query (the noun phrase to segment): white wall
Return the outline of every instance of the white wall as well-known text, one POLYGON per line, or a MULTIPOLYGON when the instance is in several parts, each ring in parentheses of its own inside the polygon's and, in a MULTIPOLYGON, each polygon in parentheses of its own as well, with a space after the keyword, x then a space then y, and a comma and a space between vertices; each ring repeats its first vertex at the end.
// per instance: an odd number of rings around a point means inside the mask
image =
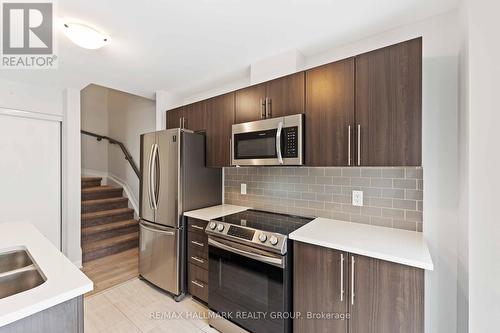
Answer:
MULTIPOLYGON (((96 133, 102 135, 108 135, 108 89, 94 85, 89 85, 81 91, 81 129, 96 133)), ((94 170, 106 173, 108 170, 108 145, 98 141, 93 137, 82 135, 81 140, 82 169, 87 170, 94 170)))
MULTIPOLYGON (((341 59, 423 35, 423 146, 424 188, 424 234, 427 239, 436 270, 426 273, 425 290, 426 333, 440 333, 457 332, 457 247, 458 203, 458 78, 460 34, 458 12, 455 11, 396 29, 345 45, 336 47, 316 55, 311 55, 305 58, 305 68, 309 68, 341 59)), ((207 98, 229 90, 225 88, 215 87, 208 91, 184 98, 185 103, 207 98)), ((249 80, 247 76, 225 86, 240 88, 239 84, 249 80)), ((274 73, 269 73, 271 79, 274 73)))
MULTIPOLYGON (((81 102, 82 110, 81 117, 82 129, 107 136, 122 142, 129 151, 139 169, 140 155, 140 134, 155 130, 156 115, 155 102, 145 98, 92 84, 81 90, 81 102)), ((118 145, 111 145, 105 140, 99 142, 94 138, 82 134, 82 146, 81 163, 84 174, 100 176, 104 178, 103 182, 116 184, 124 187, 125 193, 134 209, 138 214, 139 192, 139 180, 129 163, 125 160, 124 155, 118 145)))
POLYGON ((500 178, 498 174, 500 167, 500 108, 500 43, 498 42, 500 2, 484 0, 466 1, 468 17, 468 53, 469 65, 468 69, 469 109, 469 248, 469 331, 473 333, 478 332, 496 332, 500 326, 500 222, 499 198, 500 178))
MULTIPOLYGON (((122 142, 129 151, 133 158, 139 169, 140 157, 140 134, 150 132, 155 130, 155 105, 154 101, 141 97, 109 89, 108 96, 108 133, 110 137, 122 142)), ((110 145, 108 149, 108 172, 113 176, 118 178, 130 187, 132 196, 135 203, 139 203, 139 179, 129 164, 125 159, 121 149, 116 145, 110 145)))
MULTIPOLYGON (((80 113, 79 92, 71 89, 49 86, 39 86, 26 84, 0 79, 0 107, 15 109, 38 113, 60 116, 62 120, 62 236, 62 249, 64 254, 77 265, 81 263, 80 228, 80 135, 80 113)), ((0 141, 7 139, 0 132, 0 141)), ((55 224, 61 221, 54 221, 55 224)))

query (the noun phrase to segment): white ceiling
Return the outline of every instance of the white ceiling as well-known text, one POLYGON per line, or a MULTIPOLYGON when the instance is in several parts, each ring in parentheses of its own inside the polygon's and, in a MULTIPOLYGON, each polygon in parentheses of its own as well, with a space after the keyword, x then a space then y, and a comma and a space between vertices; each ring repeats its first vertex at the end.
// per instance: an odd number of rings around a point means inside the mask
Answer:
POLYGON ((0 70, 0 77, 8 79, 46 85, 81 88, 90 83, 94 83, 152 98, 156 90, 166 90, 185 96, 198 92, 201 84, 221 82, 242 73, 255 61, 289 50, 296 49, 308 56, 344 43, 448 11, 456 7, 458 0, 359 0, 355 1, 321 0, 147 0, 141 1, 123 0, 58 0, 58 18, 74 18, 94 26, 110 35, 111 43, 101 50, 84 50, 71 43, 61 32, 57 33, 59 63, 58 70, 0 70))

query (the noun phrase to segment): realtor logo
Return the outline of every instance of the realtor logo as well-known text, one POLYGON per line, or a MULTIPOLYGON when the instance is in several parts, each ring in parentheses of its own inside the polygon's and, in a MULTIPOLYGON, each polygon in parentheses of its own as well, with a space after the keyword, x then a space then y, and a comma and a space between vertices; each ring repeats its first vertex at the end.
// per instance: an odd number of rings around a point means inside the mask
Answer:
POLYGON ((26 2, 9 1, 2 1, 2 68, 55 68, 57 58, 54 53, 54 7, 51 1, 24 3, 26 2))

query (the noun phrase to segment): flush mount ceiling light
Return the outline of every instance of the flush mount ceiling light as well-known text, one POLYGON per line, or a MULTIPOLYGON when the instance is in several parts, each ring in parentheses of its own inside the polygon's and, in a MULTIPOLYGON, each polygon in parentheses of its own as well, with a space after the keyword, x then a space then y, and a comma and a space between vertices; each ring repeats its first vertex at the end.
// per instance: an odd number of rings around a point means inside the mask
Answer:
POLYGON ((63 31, 68 38, 74 43, 79 46, 83 48, 90 49, 98 49, 106 45, 109 41, 109 37, 105 35, 93 28, 89 26, 84 24, 78 23, 65 22, 62 27, 63 31))

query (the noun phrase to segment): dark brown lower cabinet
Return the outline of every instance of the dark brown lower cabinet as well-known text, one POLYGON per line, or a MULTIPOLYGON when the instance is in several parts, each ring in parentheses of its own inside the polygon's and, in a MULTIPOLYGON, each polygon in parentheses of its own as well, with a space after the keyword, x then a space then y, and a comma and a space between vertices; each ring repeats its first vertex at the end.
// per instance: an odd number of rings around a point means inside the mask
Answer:
POLYGON ((309 333, 313 332, 318 333, 347 332, 347 320, 323 319, 316 317, 308 319, 308 313, 318 316, 323 314, 332 313, 345 314, 348 310, 348 301, 346 297, 347 281, 347 272, 346 267, 347 253, 327 248, 299 242, 294 242, 294 292, 293 296, 294 302, 294 312, 302 313, 302 318, 294 320, 294 332, 309 333))
POLYGON ((187 264, 188 268, 188 282, 188 291, 191 295, 204 302, 208 302, 208 237, 204 230, 208 222, 189 217, 188 220, 188 234, 187 238, 188 244, 188 260, 187 264))
POLYGON ((350 283, 350 293, 354 292, 354 298, 350 298, 350 310, 351 318, 349 326, 351 333, 424 333, 424 271, 421 269, 363 256, 349 255, 350 278, 354 277, 354 289, 350 283))
POLYGON ((365 333, 424 333, 424 270, 373 258, 348 253, 299 242, 294 242, 294 312, 301 312, 302 318, 294 319, 294 332, 365 333), (309 319, 308 314, 316 315, 318 319, 309 319), (347 315, 348 320, 342 320, 343 315, 347 315), (320 319, 328 315, 332 319, 320 319))

